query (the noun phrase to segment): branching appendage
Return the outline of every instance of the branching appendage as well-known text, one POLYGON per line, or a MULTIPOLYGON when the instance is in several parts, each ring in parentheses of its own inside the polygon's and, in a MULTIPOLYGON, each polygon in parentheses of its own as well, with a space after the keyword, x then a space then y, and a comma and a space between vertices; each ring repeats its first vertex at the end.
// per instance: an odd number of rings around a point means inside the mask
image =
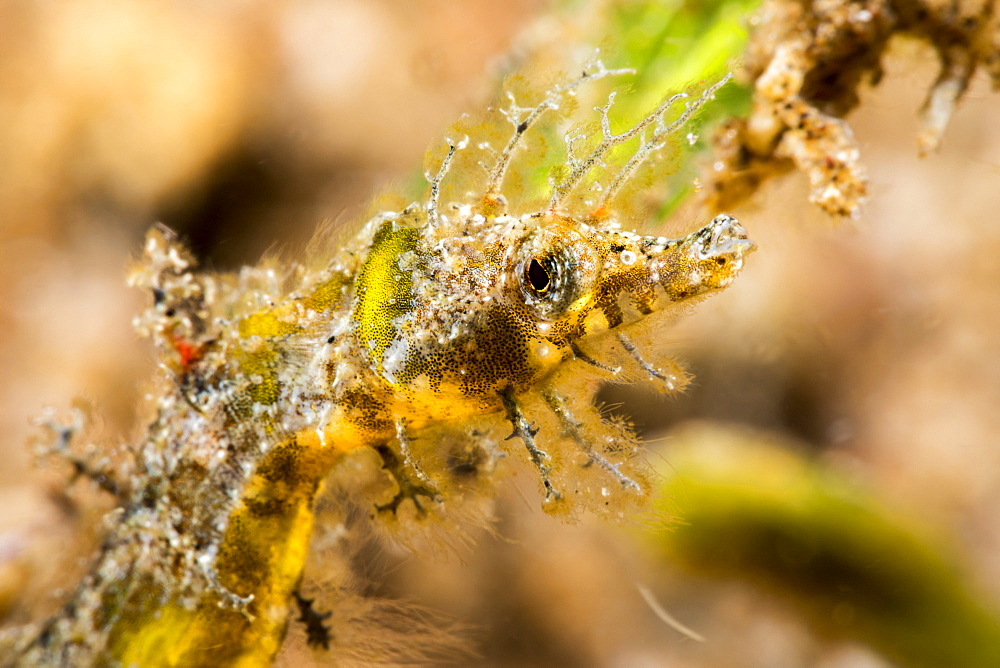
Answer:
MULTIPOLYGON (((712 100, 718 90, 732 79, 732 73, 727 73, 723 78, 706 89, 696 101, 685 103, 685 109, 678 117, 668 124, 664 124, 664 114, 673 102, 682 99, 680 95, 672 96, 654 114, 657 119, 657 127, 649 141, 644 139, 636 152, 620 170, 611 183, 604 189, 598 204, 598 209, 606 208, 619 190, 631 177, 650 154, 662 148, 665 139, 685 125, 707 102, 712 100)), ((602 123, 608 118, 604 112, 602 119, 602 123)))
POLYGON ((558 501, 563 497, 554 487, 550 479, 551 467, 545 463, 550 459, 548 454, 537 447, 534 438, 538 431, 536 427, 531 426, 521 409, 511 387, 507 387, 500 394, 507 417, 513 427, 513 431, 505 440, 519 437, 523 441, 533 463, 541 476, 545 491, 545 501, 558 501))
MULTIPOLYGON (((639 148, 618 174, 602 195, 601 206, 606 205, 623 184, 629 179, 639 165, 654 151, 661 147, 663 140, 684 125, 705 103, 713 98, 716 91, 731 79, 731 74, 727 75, 707 89, 699 99, 686 104, 684 111, 675 119, 667 124, 666 114, 676 103, 689 97, 687 93, 679 93, 668 97, 651 113, 631 128, 617 135, 612 132, 609 115, 616 93, 610 93, 606 106, 594 108, 600 113, 601 141, 584 159, 575 158, 570 150, 569 163, 572 168, 569 174, 554 186, 548 208, 554 211, 562 205, 566 198, 580 183, 589 172, 599 163, 609 150, 643 134, 639 148), (651 137, 645 139, 645 130, 655 123, 656 127, 651 137)), ((573 144, 567 137, 567 148, 573 144)))
POLYGON ((396 514, 404 501, 409 498, 418 514, 424 516, 427 511, 419 497, 424 497, 436 503, 441 503, 440 494, 427 475, 417 466, 413 460, 406 434, 402 431, 399 423, 397 423, 397 434, 400 452, 403 457, 402 461, 393 449, 385 445, 377 447, 376 450, 382 458, 384 466, 397 484, 398 491, 388 503, 375 506, 380 513, 396 514))
POLYGON ((552 387, 547 387, 543 392, 543 398, 562 424, 564 433, 572 439, 588 456, 588 465, 595 463, 613 475, 622 486, 637 491, 641 490, 639 484, 621 472, 619 465, 613 463, 596 450, 593 443, 584 435, 582 429, 584 425, 579 422, 569 410, 565 397, 561 396, 552 387))
POLYGON ((603 363, 593 358, 582 349, 576 341, 570 339, 569 346, 575 358, 589 365, 601 370, 609 373, 613 376, 617 376, 621 371, 623 367, 617 366, 611 366, 603 363))
POLYGON ((324 622, 332 616, 331 610, 321 614, 313 608, 315 599, 305 599, 297 589, 293 595, 300 614, 296 621, 305 625, 308 645, 316 647, 321 647, 325 650, 329 650, 332 638, 331 627, 324 622))
POLYGON ((438 210, 441 184, 447 174, 454 156, 457 151, 465 148, 468 144, 468 137, 464 137, 461 141, 456 142, 450 139, 446 139, 449 148, 448 152, 442 162, 436 175, 432 177, 430 174, 424 174, 430 184, 430 194, 427 205, 427 213, 428 219, 433 226, 439 222, 439 212, 438 210))
POLYGON ((623 333, 617 331, 616 336, 618 341, 626 351, 639 365, 642 369, 648 373, 651 379, 655 379, 660 381, 664 384, 664 389, 671 392, 676 390, 678 385, 678 379, 671 374, 666 373, 651 364, 644 358, 636 345, 623 333))
POLYGON ((81 477, 89 479, 103 491, 120 500, 128 493, 130 487, 122 481, 106 459, 95 464, 92 457, 82 457, 75 453, 72 446, 75 438, 84 428, 85 418, 82 410, 74 409, 70 424, 59 423, 48 411, 36 424, 44 433, 36 437, 35 452, 40 457, 56 456, 72 465, 74 480, 81 477))
POLYGON ((403 455, 403 463, 407 470, 412 472, 423 484, 429 487, 433 487, 431 480, 414 459, 409 437, 406 430, 406 420, 401 418, 396 421, 396 434, 401 454, 403 455))
POLYGON ((490 172, 485 191, 485 199, 494 199, 499 197, 504 178, 513 155, 524 134, 537 120, 546 111, 558 109, 562 99, 566 96, 575 94, 575 90, 585 82, 597 80, 609 76, 615 76, 635 73, 632 69, 608 70, 600 60, 595 60, 592 72, 585 68, 581 76, 552 90, 542 102, 533 108, 526 108, 518 106, 512 94, 508 92, 510 108, 499 110, 507 120, 511 122, 515 129, 507 144, 499 154, 497 161, 490 172))

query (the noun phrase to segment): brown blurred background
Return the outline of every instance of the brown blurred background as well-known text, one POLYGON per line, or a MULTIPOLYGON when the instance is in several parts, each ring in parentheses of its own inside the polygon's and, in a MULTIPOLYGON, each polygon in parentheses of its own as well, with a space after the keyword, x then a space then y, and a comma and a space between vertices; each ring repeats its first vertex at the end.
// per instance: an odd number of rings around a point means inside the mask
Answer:
MULTIPOLYGON (((185 235, 207 267, 228 270, 253 261, 273 245, 297 247, 326 219, 350 224, 377 192, 411 179, 426 147, 459 113, 485 103, 499 66, 525 29, 540 30, 545 2, 300 0, 272 3, 121 2, 80 0, 72 3, 0 2, 0 453, 0 560, 10 561, 65 520, 53 498, 63 474, 35 468, 25 440, 45 405, 65 409, 77 396, 95 404, 109 442, 128 440, 144 378, 153 373, 151 351, 133 335, 129 320, 144 302, 123 284, 125 268, 150 224, 161 221, 185 235)), ((861 220, 835 226, 807 203, 807 184, 796 175, 768 185, 737 215, 760 246, 739 281, 664 336, 696 377, 684 396, 664 398, 629 389, 608 389, 601 398, 632 415, 669 465, 672 430, 692 420, 734 423, 798 442, 812 456, 869 491, 888 507, 922 522, 956 546, 964 572, 987 601, 1000 601, 1000 229, 1000 130, 996 96, 979 80, 957 112, 938 155, 916 159, 917 108, 937 72, 929 49, 901 42, 888 63, 885 82, 863 94, 859 111, 851 118, 870 175, 872 195, 861 220)), ((408 597, 477 625, 485 661, 493 664, 638 665, 883 665, 877 655, 858 644, 817 635, 779 600, 740 581, 709 580, 651 560, 623 530, 588 522, 567 526, 542 515, 531 492, 506 499, 496 537, 479 535, 477 546, 441 565, 419 555, 395 556, 381 591, 408 597), (634 590, 635 581, 653 585, 666 607, 709 639, 699 644, 663 626, 634 590)), ((4 584, 23 573, 0 569, 4 584)))

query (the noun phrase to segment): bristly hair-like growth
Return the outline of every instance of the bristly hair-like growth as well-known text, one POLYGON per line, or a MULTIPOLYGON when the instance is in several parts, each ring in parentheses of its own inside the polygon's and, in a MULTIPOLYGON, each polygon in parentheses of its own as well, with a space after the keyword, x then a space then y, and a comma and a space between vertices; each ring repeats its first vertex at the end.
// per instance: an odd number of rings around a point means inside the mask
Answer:
MULTIPOLYGON (((267 665, 280 647, 309 551, 318 492, 354 480, 360 469, 344 463, 365 451, 377 460, 390 491, 366 500, 372 513, 398 518, 459 515, 470 491, 489 492, 504 452, 532 462, 549 512, 569 517, 583 509, 624 520, 649 494, 649 474, 629 425, 603 418, 590 399, 603 380, 645 380, 666 392, 682 388, 687 377, 677 364, 652 352, 657 327, 693 300, 731 284, 754 246, 737 220, 724 214, 678 240, 623 230, 639 220, 627 191, 637 172, 727 79, 708 86, 698 98, 674 94, 623 132, 612 131, 612 93, 597 111, 591 131, 573 126, 560 142, 556 121, 572 119, 578 91, 590 81, 618 74, 595 62, 571 82, 553 88, 522 108, 533 91, 507 90, 508 105, 459 122, 442 150, 432 150, 426 198, 398 211, 380 212, 319 271, 265 265, 227 276, 194 272, 192 259, 167 230, 152 229, 131 281, 153 297, 138 326, 158 347, 163 371, 153 419, 130 478, 114 483, 123 500, 92 569, 58 615, 22 635, 11 662, 26 665, 267 665), (565 150, 556 168, 539 172, 540 156, 565 150)), ((318 642, 337 644, 338 633, 302 610, 318 642)))

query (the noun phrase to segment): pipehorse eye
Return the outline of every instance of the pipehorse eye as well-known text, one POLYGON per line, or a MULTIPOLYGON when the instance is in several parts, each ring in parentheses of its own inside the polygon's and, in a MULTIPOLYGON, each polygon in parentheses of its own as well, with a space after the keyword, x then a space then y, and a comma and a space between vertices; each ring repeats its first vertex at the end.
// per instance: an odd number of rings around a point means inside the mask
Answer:
POLYGON ((536 258, 532 258, 525 269, 525 275, 528 283, 532 290, 540 294, 544 294, 549 288, 551 284, 550 276, 548 271, 536 258))

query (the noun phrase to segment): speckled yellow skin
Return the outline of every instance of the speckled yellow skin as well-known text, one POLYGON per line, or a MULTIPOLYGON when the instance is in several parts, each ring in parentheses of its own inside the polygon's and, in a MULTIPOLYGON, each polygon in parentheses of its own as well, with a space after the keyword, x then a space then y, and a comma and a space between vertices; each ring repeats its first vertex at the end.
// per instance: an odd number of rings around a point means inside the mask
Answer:
MULTIPOLYGON (((328 362, 334 381, 334 396, 355 391, 353 384, 335 380, 346 377, 359 353, 363 360, 358 383, 381 407, 358 409, 343 401, 337 415, 365 438, 394 433, 392 415, 405 415, 412 426, 502 410, 500 393, 508 387, 519 395, 536 387, 574 355, 571 344, 619 327, 626 329, 644 316, 729 284, 741 267, 743 255, 751 246, 737 221, 724 216, 686 238, 643 237, 608 226, 598 226, 553 213, 486 218, 467 207, 436 222, 434 238, 426 239, 419 233, 429 225, 421 215, 403 215, 380 222, 355 287, 356 294, 345 341, 328 362), (532 260, 540 264, 551 277, 544 291, 536 290, 524 275, 532 260)), ((329 436, 344 432, 343 424, 329 427, 329 436)))
POLYGON ((184 248, 165 229, 153 229, 131 282, 153 294, 153 303, 139 320, 139 330, 157 343, 161 357, 160 396, 132 478, 121 483, 121 502, 94 566, 59 614, 26 634, 11 663, 24 665, 265 666, 278 653, 308 554, 316 498, 347 453, 367 446, 377 451, 398 491, 391 503, 372 506, 392 514, 408 503, 426 515, 463 502, 456 476, 489 482, 500 447, 534 463, 549 513, 570 515, 583 509, 622 520, 645 500, 650 486, 639 442, 627 425, 603 418, 589 399, 600 380, 647 380, 670 392, 684 385, 685 374, 649 347, 661 317, 673 317, 679 305, 731 284, 753 246, 738 222, 725 214, 680 240, 623 231, 616 213, 629 208, 612 197, 638 162, 604 160, 608 150, 647 131, 634 153, 643 158, 683 123, 663 120, 672 102, 666 102, 628 132, 612 136, 606 122, 589 156, 569 163, 546 205, 504 185, 533 123, 588 80, 611 74, 600 67, 548 93, 536 107, 508 112, 512 127, 504 150, 493 151, 493 168, 458 169, 452 162, 458 151, 487 151, 488 141, 452 142, 424 201, 376 215, 342 251, 312 269, 266 265, 227 277, 196 273, 184 248), (609 183, 597 208, 572 193, 599 180, 609 183), (439 198, 454 180, 462 195, 442 206, 439 198), (518 440, 501 443, 494 433, 506 423, 518 440), (442 450, 456 443, 462 454, 442 450))

